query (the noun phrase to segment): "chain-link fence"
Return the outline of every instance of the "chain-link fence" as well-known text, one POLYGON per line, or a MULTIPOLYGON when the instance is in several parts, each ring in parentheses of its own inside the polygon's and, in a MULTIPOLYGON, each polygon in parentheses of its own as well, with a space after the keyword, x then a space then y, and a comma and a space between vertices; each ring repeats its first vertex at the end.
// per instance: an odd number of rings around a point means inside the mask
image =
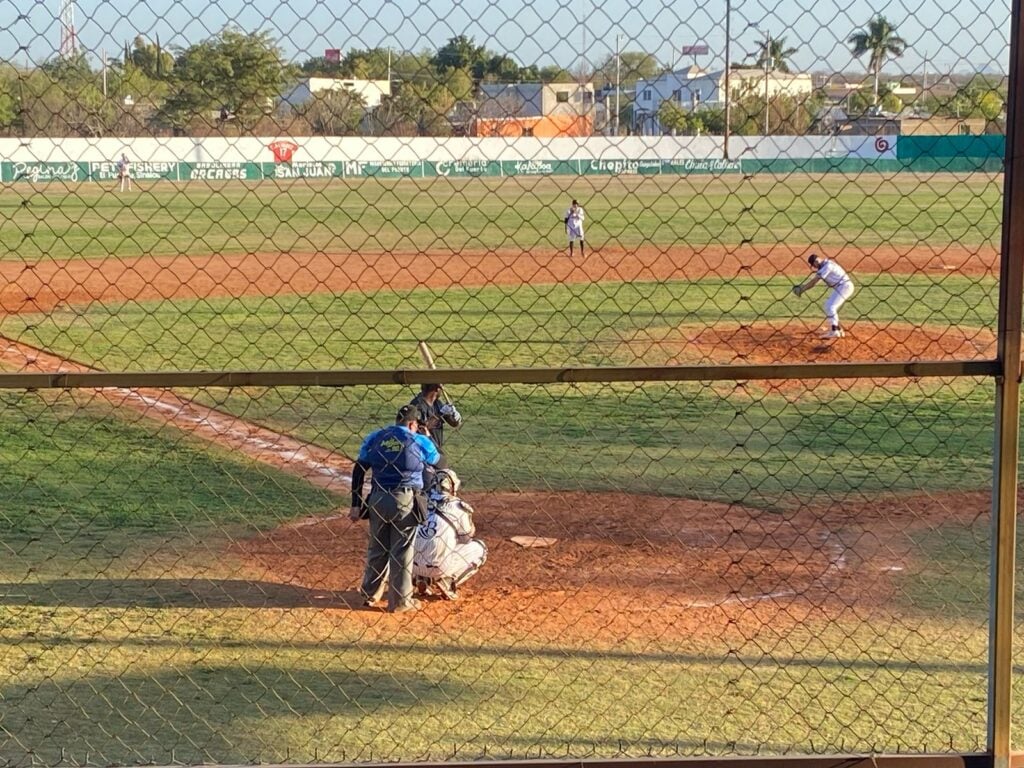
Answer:
POLYGON ((970 752, 979 765, 1005 756, 1023 705, 1009 694, 1018 382, 1021 254, 1001 260, 1001 242, 1017 243, 1002 206, 1017 195, 1003 164, 1013 134, 1009 5, 811 3, 786 8, 734 0, 701 8, 666 2, 372 2, 344 7, 311 2, 146 6, 133 1, 0 3, 0 390, 3 445, 0 478, 0 766, 138 765, 873 755, 878 765, 927 752, 936 766, 970 752))

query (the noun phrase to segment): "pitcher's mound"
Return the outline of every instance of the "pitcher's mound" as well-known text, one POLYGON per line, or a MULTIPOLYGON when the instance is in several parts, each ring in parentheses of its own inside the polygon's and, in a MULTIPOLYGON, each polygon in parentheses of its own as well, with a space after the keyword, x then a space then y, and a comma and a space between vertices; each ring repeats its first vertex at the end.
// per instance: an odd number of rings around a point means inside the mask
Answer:
POLYGON ((750 364, 832 362, 861 362, 972 359, 992 358, 996 354, 996 334, 987 329, 909 325, 905 323, 880 324, 859 321, 844 328, 846 337, 838 339, 822 339, 819 335, 825 330, 821 326, 802 322, 737 324, 702 327, 685 326, 669 331, 658 339, 650 332, 631 342, 643 346, 643 356, 654 364, 750 364))

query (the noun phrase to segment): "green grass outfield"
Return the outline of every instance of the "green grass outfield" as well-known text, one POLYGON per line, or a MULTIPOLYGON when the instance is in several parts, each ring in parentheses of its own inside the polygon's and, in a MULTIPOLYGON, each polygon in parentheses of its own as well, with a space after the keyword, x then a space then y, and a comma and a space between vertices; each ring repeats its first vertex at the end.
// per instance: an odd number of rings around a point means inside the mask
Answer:
POLYGON ((89 257, 266 252, 361 252, 525 248, 541 245, 563 246, 564 234, 561 219, 570 197, 578 197, 588 212, 588 239, 595 243, 622 246, 725 243, 855 245, 861 246, 956 243, 969 246, 998 244, 1002 194, 1001 175, 908 174, 798 174, 791 175, 651 177, 548 179, 541 178, 396 180, 378 179, 211 184, 162 182, 122 196, 89 182, 74 187, 13 185, 0 192, 0 258, 27 260, 89 257))

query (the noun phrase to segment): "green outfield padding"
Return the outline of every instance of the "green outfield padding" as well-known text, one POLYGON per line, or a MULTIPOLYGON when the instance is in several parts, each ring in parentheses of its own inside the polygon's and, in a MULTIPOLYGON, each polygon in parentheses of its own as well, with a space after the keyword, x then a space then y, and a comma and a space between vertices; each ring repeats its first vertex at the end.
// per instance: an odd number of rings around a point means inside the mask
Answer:
MULTIPOLYGON (((817 173, 910 172, 1001 172, 1005 153, 1005 137, 1000 135, 968 136, 895 136, 896 158, 861 158, 842 153, 815 157, 784 157, 731 160, 716 158, 573 158, 502 161, 485 159, 398 161, 329 160, 282 163, 252 162, 133 162, 133 177, 145 181, 239 180, 390 177, 407 178, 538 176, 598 176, 785 173, 798 172, 817 173)), ((1 162, 0 179, 3 183, 110 181, 116 178, 115 165, 105 162, 1 162)))

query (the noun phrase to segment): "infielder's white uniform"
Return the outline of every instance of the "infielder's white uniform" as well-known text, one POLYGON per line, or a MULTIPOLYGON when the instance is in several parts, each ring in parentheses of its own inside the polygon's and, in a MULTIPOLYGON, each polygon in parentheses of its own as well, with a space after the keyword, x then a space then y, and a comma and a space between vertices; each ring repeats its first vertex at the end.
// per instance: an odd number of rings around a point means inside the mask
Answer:
POLYGON ((116 165, 119 181, 119 191, 131 191, 131 167, 126 155, 122 155, 116 165))
POLYGON ((853 281, 842 267, 830 259, 825 259, 820 261, 816 274, 832 291, 824 303, 824 312, 832 327, 839 327, 838 312, 842 305, 853 295, 855 288, 853 281))
POLYGON ((486 560, 487 548, 483 541, 474 538, 475 528, 472 518, 473 511, 470 505, 456 496, 440 492, 437 486, 430 491, 427 521, 417 528, 414 547, 413 576, 432 580, 449 579, 456 585, 460 585, 476 572, 486 560))
POLYGON ((584 241, 584 230, 583 223, 585 219, 585 213, 582 206, 576 206, 575 208, 571 207, 567 210, 564 218, 566 225, 566 230, 569 242, 571 243, 576 240, 584 241))

